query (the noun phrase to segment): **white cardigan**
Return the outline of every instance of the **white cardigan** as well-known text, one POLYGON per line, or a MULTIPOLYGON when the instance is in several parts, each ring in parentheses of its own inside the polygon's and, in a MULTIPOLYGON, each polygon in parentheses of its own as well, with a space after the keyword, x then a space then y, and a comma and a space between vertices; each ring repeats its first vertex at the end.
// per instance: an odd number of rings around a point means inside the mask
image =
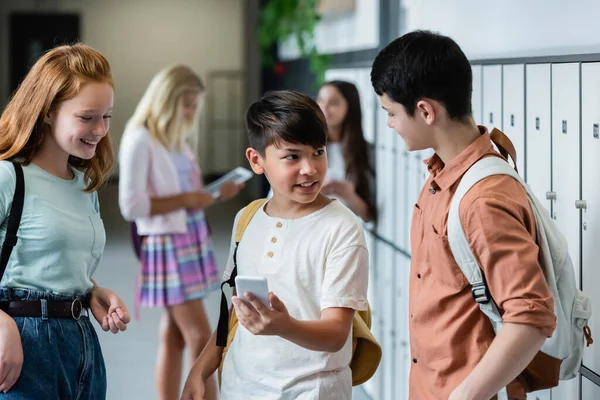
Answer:
MULTIPOLYGON (((128 221, 136 221, 139 235, 150 235, 180 233, 187 233, 186 216, 186 210, 182 209, 166 214, 150 216, 150 208, 151 198, 172 196, 182 193, 176 168, 167 149, 157 140, 153 138, 145 127, 137 126, 131 126, 126 129, 121 140, 119 155, 119 207, 124 218, 128 221)), ((193 162, 195 175, 194 190, 202 190, 201 174, 198 165, 190 148, 186 147, 182 150, 193 162)))

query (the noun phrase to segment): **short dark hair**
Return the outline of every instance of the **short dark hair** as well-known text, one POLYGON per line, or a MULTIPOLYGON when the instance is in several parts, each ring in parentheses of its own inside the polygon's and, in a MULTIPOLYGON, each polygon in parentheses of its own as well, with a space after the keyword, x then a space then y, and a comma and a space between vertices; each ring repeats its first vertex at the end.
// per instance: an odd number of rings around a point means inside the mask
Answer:
POLYGON ((387 94, 392 100, 403 105, 408 115, 413 116, 418 101, 425 97, 443 103, 451 119, 460 120, 472 115, 471 99, 472 91, 472 71, 468 59, 455 41, 448 37, 429 31, 418 30, 406 34, 390 43, 377 55, 372 66, 371 79, 375 92, 379 95, 387 94))
POLYGON ((249 139, 249 145, 264 157, 267 146, 276 145, 281 142, 309 145, 316 149, 325 146, 327 142, 327 127, 325 118, 318 104, 310 97, 304 94, 294 91, 281 90, 268 92, 259 100, 251 105, 246 112, 245 121, 249 139))

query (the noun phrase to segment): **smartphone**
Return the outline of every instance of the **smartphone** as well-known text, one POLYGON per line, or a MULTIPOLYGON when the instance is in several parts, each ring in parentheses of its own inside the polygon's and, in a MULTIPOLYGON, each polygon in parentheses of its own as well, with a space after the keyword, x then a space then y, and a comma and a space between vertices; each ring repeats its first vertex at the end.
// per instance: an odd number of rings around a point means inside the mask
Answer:
POLYGON ((270 303, 268 295, 269 294, 268 285, 267 279, 263 277, 251 276, 236 276, 235 280, 237 296, 242 300, 248 302, 244 295, 247 292, 251 293, 259 299, 265 306, 270 308, 270 303))

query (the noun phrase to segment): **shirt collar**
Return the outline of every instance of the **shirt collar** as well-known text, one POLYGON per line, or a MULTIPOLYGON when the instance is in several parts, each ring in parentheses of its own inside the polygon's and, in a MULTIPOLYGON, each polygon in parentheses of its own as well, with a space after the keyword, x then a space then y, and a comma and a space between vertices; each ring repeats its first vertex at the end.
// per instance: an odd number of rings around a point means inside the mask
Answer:
POLYGON ((491 139, 487 128, 483 126, 478 126, 481 135, 459 154, 446 165, 443 162, 439 156, 435 154, 430 158, 424 161, 432 177, 432 185, 442 190, 446 190, 453 186, 473 164, 493 149, 491 139))

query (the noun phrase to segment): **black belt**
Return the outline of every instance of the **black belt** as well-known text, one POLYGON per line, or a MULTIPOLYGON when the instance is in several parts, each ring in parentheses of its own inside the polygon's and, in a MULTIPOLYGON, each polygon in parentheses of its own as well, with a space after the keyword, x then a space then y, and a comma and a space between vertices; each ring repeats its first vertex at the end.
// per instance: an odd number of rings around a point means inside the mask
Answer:
MULTIPOLYGON (((71 301, 66 301, 46 300, 46 316, 49 318, 70 318, 79 320, 85 309, 89 308, 89 300, 84 300, 76 299, 71 301)), ((0 309, 12 317, 43 317, 42 300, 26 300, 24 301, 6 301, 0 302, 0 309)))

